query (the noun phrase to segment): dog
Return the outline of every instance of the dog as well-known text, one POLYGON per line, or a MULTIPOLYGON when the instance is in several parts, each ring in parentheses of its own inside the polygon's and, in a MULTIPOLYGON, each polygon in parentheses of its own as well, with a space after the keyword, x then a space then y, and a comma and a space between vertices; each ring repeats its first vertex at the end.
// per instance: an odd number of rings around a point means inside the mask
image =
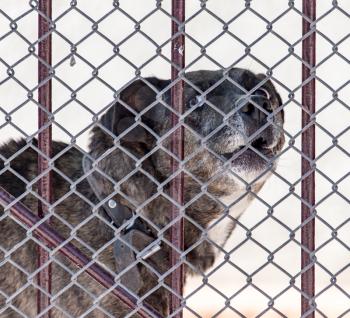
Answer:
MULTIPOLYGON (((127 272, 122 280, 126 288, 134 292, 163 316, 169 315, 169 276, 163 276, 169 269, 171 248, 169 241, 172 202, 170 196, 172 170, 170 153, 172 129, 170 98, 171 81, 152 77, 137 80, 121 91, 118 99, 95 124, 92 130, 88 155, 84 154, 75 144, 70 145, 60 142, 53 142, 53 204, 51 226, 85 253, 112 273, 117 272, 118 255, 115 251, 116 228, 107 219, 102 201, 114 203, 138 213, 152 238, 161 241, 160 248, 131 269, 139 276, 137 288, 133 290, 127 272), (83 168, 84 158, 88 158, 91 170, 83 168)), ((204 273, 212 265, 234 228, 237 221, 277 166, 277 158, 284 144, 283 124, 284 116, 281 98, 271 81, 261 74, 255 74, 248 70, 234 68, 228 71, 196 71, 185 74, 184 147, 185 160, 183 165, 185 217, 184 225, 185 263, 185 276, 204 273)), ((23 226, 0 210, 0 317, 36 317, 36 298, 35 279, 38 239, 28 233, 23 226), (5 304, 6 298, 11 298, 10 304, 5 304)), ((123 317, 131 313, 127 308, 84 272, 76 274, 80 270, 56 251, 51 255, 52 275, 52 317, 123 317)), ((34 212, 37 208, 37 164, 38 156, 36 140, 11 140, 0 147, 0 185, 15 197, 23 196, 21 201, 34 212), (5 161, 10 159, 10 164, 5 166, 5 161)), ((140 241, 141 249, 150 243, 140 241)))

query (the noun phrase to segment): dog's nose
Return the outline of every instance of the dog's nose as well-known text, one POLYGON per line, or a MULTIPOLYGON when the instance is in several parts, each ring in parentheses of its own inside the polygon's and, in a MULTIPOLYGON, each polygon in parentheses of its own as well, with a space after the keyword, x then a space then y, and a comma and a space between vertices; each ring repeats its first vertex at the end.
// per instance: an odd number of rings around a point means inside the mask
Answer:
POLYGON ((239 111, 244 119, 250 121, 254 121, 254 124, 260 126, 264 123, 266 118, 268 114, 269 104, 264 98, 258 98, 254 100, 254 103, 249 102, 249 101, 241 107, 239 111))
POLYGON ((238 112, 244 124, 244 128, 246 136, 255 140, 260 138, 263 142, 265 146, 267 146, 273 143, 272 124, 268 124, 267 116, 272 112, 270 104, 268 99, 264 97, 257 96, 250 99, 251 100, 246 100, 244 105, 236 105, 239 107, 238 112), (261 129, 264 125, 264 127, 261 131, 261 129), (259 132, 257 135, 257 130, 259 132))

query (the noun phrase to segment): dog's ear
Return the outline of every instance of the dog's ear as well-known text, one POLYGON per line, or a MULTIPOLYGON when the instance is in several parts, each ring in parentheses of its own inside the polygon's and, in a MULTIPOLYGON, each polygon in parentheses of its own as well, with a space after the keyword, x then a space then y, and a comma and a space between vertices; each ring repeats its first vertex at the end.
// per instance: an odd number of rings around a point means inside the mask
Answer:
MULTIPOLYGON (((101 121, 102 125, 112 133, 117 136, 129 129, 129 131, 122 137, 123 142, 130 142, 135 143, 135 142, 147 144, 152 136, 146 129, 139 124, 130 129, 135 123, 136 116, 142 111, 156 101, 157 94, 165 88, 169 83, 169 81, 163 80, 153 77, 151 78, 145 78, 145 80, 136 80, 123 90, 120 94, 119 101, 116 103, 102 116, 101 121)), ((145 125, 150 126, 152 121, 148 121, 143 115, 142 121, 145 125)), ((152 106, 153 109, 156 106, 152 106)), ((152 129, 154 127, 148 127, 152 129)))

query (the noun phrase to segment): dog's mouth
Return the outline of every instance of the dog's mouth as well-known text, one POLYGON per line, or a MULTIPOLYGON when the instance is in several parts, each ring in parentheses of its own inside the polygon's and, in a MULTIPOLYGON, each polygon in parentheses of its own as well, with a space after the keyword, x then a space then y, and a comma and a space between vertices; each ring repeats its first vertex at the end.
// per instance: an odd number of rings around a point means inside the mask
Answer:
POLYGON ((249 144, 242 145, 238 147, 232 152, 223 153, 222 156, 227 160, 231 160, 234 165, 242 162, 247 163, 251 162, 252 164, 260 162, 263 163, 264 161, 267 165, 274 156, 273 149, 268 141, 262 137, 258 137, 249 144))

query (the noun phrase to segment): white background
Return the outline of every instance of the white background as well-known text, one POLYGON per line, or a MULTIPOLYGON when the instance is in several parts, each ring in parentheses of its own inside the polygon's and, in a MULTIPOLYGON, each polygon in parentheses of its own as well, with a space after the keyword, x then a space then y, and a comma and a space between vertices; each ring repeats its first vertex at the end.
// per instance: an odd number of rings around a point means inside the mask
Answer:
MULTIPOLYGON (((332 56, 318 66, 316 75, 329 86, 317 81, 317 110, 329 104, 317 117, 317 157, 332 145, 332 138, 350 126, 350 111, 332 97, 333 92, 349 81, 350 65, 344 59, 333 53, 331 41, 336 43, 349 34, 350 22, 348 17, 336 9, 320 20, 316 28, 331 40, 317 35, 317 63, 323 61, 328 56, 332 56), (324 133, 326 128, 331 135, 324 133)), ((294 10, 290 10, 280 19, 274 21, 280 14, 289 9, 287 0, 252 0, 251 8, 273 23, 273 30, 291 44, 295 44, 295 56, 288 53, 288 45, 270 33, 251 47, 251 53, 264 64, 250 57, 243 58, 236 66, 247 68, 255 72, 267 73, 264 65, 273 69, 273 75, 284 87, 275 83, 284 101, 288 102, 288 93, 301 86, 301 63, 297 57, 301 57, 301 16, 294 10), (285 56, 285 62, 277 64, 285 56)), ((277 172, 279 176, 272 176, 259 195, 263 200, 274 207, 274 216, 290 228, 295 229, 300 221, 300 201, 293 195, 289 195, 289 186, 283 179, 293 184, 300 179, 300 157, 295 149, 289 149, 281 158, 277 172)), ((349 158, 339 148, 333 147, 317 161, 317 168, 328 176, 330 181, 317 172, 317 202, 329 195, 317 208, 318 215, 335 228, 349 219, 349 204, 339 195, 332 192, 332 181, 336 182, 350 171, 349 158)), ((201 317, 213 316, 225 306, 225 297, 230 297, 245 285, 245 276, 232 266, 224 263, 222 267, 209 275, 209 285, 202 285, 200 277, 189 280, 186 290, 188 295, 199 286, 201 290, 188 298, 187 305, 201 317), (214 290, 220 290, 221 295, 214 290)), ((5 123, 5 112, 11 112, 12 124, 1 128, 0 141, 35 133, 37 129, 37 106, 31 102, 25 103, 27 91, 10 79, 0 86, 0 125, 5 123)), ((68 142, 85 127, 91 124, 92 115, 76 102, 70 102, 70 92, 61 82, 53 79, 53 108, 56 112, 53 133, 55 139, 68 142), (60 127, 64 127, 71 135, 66 134, 60 127)), ((338 229, 338 238, 343 241, 347 249, 334 239, 316 253, 318 261, 328 272, 316 265, 317 294, 330 284, 330 273, 336 273, 349 264, 350 222, 338 229)), ((37 61, 32 55, 16 65, 18 60, 28 53, 28 44, 14 33, 0 41, 0 58, 9 65, 15 64, 15 76, 30 89, 35 88, 37 79, 37 61)), ((69 64, 70 44, 55 32, 53 38, 53 63, 57 76, 64 83, 75 89, 91 78, 92 68, 77 57, 73 68, 69 64)), ((226 33, 207 48, 207 54, 223 66, 228 67, 244 56, 244 46, 226 33)), ((229 31, 249 45, 266 32, 266 22, 248 11, 229 24, 229 31)), ((186 32, 204 46, 222 31, 223 24, 204 11, 187 23, 186 32)), ((91 31, 92 22, 74 10, 56 21, 56 29, 72 43, 76 43, 91 31)), ((268 253, 249 240, 231 254, 231 261, 249 274, 267 261, 268 253)), ((77 92, 77 99, 94 111, 100 111, 113 100, 113 91, 95 79, 77 92)), ((272 251, 289 239, 289 231, 270 218, 255 228, 252 233, 253 238, 272 251)), ((289 278, 274 266, 270 264, 253 276, 253 283, 273 298, 289 285, 289 278)), ((113 55, 113 46, 95 34, 82 41, 77 47, 78 53, 96 67, 113 55)), ((138 67, 156 54, 156 47, 139 33, 120 46, 120 53, 138 67)), ((135 70, 120 57, 116 57, 99 70, 99 77, 116 90, 133 78, 135 70)), ((268 299, 249 286, 231 301, 231 305, 247 317, 254 317, 267 308, 268 299)), ((118 11, 99 23, 99 31, 117 44, 134 30, 134 22, 118 11)), ((318 308, 328 317, 338 317, 349 308, 349 299, 334 285, 316 298, 318 308)), ((170 19, 159 11, 141 23, 141 29, 159 45, 164 43, 170 36, 170 19)), ((300 107, 301 93, 299 88, 295 93, 295 100, 287 103, 285 108, 286 118, 285 130, 291 136, 297 136, 295 146, 300 149, 301 112, 300 107)), ((298 273, 300 265, 300 248, 296 243, 290 242, 275 254, 274 262, 294 276, 298 273)), ((245 8, 245 1, 209 0, 206 7, 226 22, 245 8)), ((299 317, 300 294, 292 288, 275 300, 275 307, 289 317, 299 317)), ((155 0, 120 0, 120 7, 136 20, 140 20, 155 7, 155 0)), ((96 21, 112 9, 112 1, 106 0, 95 1, 79 0, 78 7, 96 21)), ((163 58, 158 57, 141 69, 142 76, 156 76, 169 79, 171 66, 163 58)), ((35 42, 37 37, 37 17, 34 11, 17 21, 18 31, 31 42, 35 42)), ((252 227, 267 215, 267 206, 257 200, 239 220, 248 228, 252 227)), ((26 0, 0 0, 0 7, 12 20, 31 8, 26 0)), ((322 222, 316 221, 317 232, 316 243, 317 248, 331 238, 331 229, 322 222)), ((245 231, 238 226, 225 248, 228 252, 246 239, 245 231)), ((186 43, 186 62, 190 65, 200 54, 200 47, 188 39, 186 43)), ((350 271, 349 267, 337 276, 337 285, 350 293, 350 271)), ((193 64, 188 70, 217 69, 217 65, 204 57, 193 64)), ((69 6, 70 1, 53 0, 53 18, 57 19, 69 6)), ((187 0, 187 18, 200 11, 200 2, 196 0, 187 0)), ((319 0, 317 16, 319 17, 332 8, 332 0, 319 0)), ((349 200, 350 180, 346 178, 338 184, 338 191, 349 200)), ((339 98, 349 107, 350 89, 348 84, 338 92, 339 98)), ((350 39, 345 39, 338 47, 338 52, 349 59, 350 39)), ((9 31, 9 20, 0 13, 0 37, 9 31)), ((350 150, 350 131, 338 138, 339 145, 345 149, 350 150)), ((77 136, 77 144, 86 149, 88 132, 77 136)), ((227 309, 215 317, 239 317, 232 311, 227 309)), ((349 14, 350 4, 348 0, 338 1, 339 6, 349 14)), ((5 64, 0 62, 0 82, 7 77, 5 64)), ((281 317, 276 312, 268 311, 263 317, 281 317)), ((163 1, 163 8, 170 13, 170 0, 163 1)), ((163 47, 163 54, 169 58, 170 44, 163 47)), ((295 1, 296 10, 301 10, 301 1, 295 1)), ((300 194, 300 182, 297 182, 295 193, 300 194)), ((296 231, 296 239, 300 241, 300 231, 296 231)), ((186 317, 196 317, 187 310, 186 317)), ((295 284, 300 287, 300 279, 295 284)), ((223 258, 216 263, 222 264, 223 258)))

